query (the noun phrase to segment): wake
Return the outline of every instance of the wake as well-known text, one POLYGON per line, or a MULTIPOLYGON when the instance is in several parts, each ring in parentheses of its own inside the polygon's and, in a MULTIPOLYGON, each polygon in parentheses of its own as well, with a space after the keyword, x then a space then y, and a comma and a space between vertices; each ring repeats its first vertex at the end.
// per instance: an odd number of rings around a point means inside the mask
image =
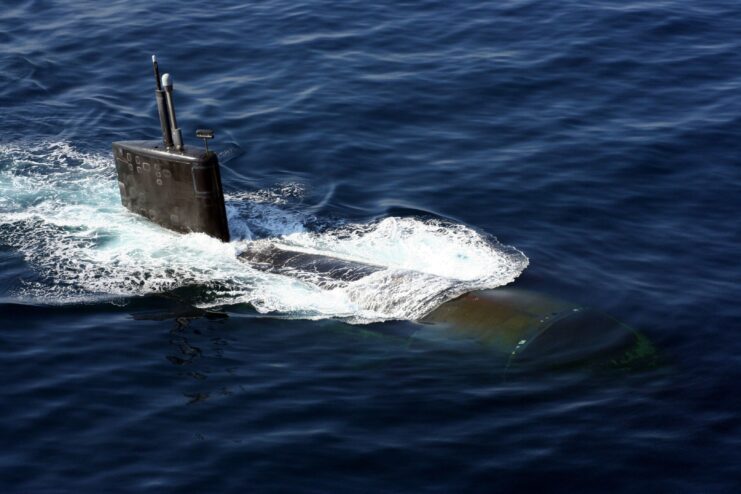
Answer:
POLYGON ((204 234, 177 235, 131 213, 121 206, 112 158, 106 154, 83 153, 63 141, 31 145, 16 143, 0 145, 0 243, 17 251, 39 276, 35 281, 26 281, 9 296, 34 303, 63 304, 121 299, 155 293, 166 293, 182 287, 198 287, 189 303, 205 308, 250 303, 258 312, 298 318, 338 318, 357 323, 399 319, 417 319, 449 299, 472 290, 498 287, 513 282, 529 264, 525 254, 467 226, 437 219, 389 217, 370 223, 347 223, 312 217, 296 206, 305 193, 300 183, 225 196, 233 242, 223 243, 204 234), (238 258, 241 252, 267 244, 281 245, 301 251, 375 266, 378 270, 362 279, 324 283, 310 272, 274 273, 257 270, 238 258))

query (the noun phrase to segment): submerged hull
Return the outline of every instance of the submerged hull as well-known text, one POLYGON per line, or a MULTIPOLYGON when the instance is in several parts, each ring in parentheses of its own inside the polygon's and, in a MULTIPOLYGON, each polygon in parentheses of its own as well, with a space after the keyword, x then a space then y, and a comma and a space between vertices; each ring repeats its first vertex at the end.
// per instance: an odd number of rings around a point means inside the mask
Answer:
MULTIPOLYGON (((625 367, 651 359, 654 353, 652 346, 641 334, 612 317, 593 309, 559 300, 540 293, 508 287, 471 292, 443 303, 417 321, 421 325, 420 332, 434 328, 443 331, 449 338, 469 340, 485 345, 508 363, 539 366, 563 366, 596 362, 625 367)), ((297 278, 331 289, 337 282, 355 282, 384 269, 384 267, 302 251, 285 245, 263 243, 249 247, 239 258, 255 269, 297 278)))

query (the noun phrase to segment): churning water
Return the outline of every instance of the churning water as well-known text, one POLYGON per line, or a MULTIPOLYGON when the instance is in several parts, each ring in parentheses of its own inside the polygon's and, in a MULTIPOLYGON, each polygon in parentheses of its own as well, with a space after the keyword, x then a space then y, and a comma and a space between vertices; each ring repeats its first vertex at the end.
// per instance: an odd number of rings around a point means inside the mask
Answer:
POLYGON ((291 199, 301 199, 299 186, 285 186, 275 191, 236 194, 227 198, 230 225, 237 240, 227 245, 204 234, 179 235, 163 229, 122 209, 110 156, 79 153, 65 143, 43 141, 33 145, 10 145, 0 148, 0 190, 3 194, 0 221, 5 243, 19 251, 41 278, 22 283, 5 297, 7 301, 53 304, 111 300, 169 291, 186 286, 197 286, 200 292, 189 302, 201 307, 249 303, 260 312, 283 314, 297 318, 335 317, 360 322, 419 318, 450 298, 477 289, 493 288, 513 281, 527 265, 527 258, 515 250, 506 248, 467 227, 434 220, 388 217, 371 224, 332 224, 324 221, 321 233, 307 229, 306 223, 317 223, 317 219, 289 208, 291 199), (382 266, 387 268, 361 280, 337 284, 328 289, 290 277, 259 272, 237 257, 247 244, 269 240, 313 253, 382 266))

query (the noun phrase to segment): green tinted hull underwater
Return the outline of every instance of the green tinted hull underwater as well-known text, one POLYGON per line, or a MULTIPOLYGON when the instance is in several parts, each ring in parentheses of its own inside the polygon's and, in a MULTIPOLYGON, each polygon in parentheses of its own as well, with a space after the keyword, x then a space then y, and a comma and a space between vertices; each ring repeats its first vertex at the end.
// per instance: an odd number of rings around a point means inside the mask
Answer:
MULTIPOLYGON (((507 367, 540 368, 588 367, 599 368, 634 369, 653 367, 657 364, 656 350, 645 336, 614 318, 595 309, 563 301, 544 294, 511 287, 471 292, 444 303, 415 323, 415 329, 409 337, 414 342, 437 339, 453 343, 473 344, 484 347, 507 367)), ((254 268, 268 272, 301 278, 301 273, 307 273, 315 283, 322 275, 329 285, 334 280, 356 281, 383 268, 357 262, 293 250, 283 245, 269 244, 250 249, 241 254, 241 259, 254 268)))
POLYGON ((449 337, 473 341, 485 346, 510 366, 544 368, 588 367, 635 370, 657 366, 657 356, 654 346, 643 334, 614 318, 595 309, 563 301, 541 293, 508 287, 469 293, 443 304, 420 320, 420 324, 443 328, 449 337))

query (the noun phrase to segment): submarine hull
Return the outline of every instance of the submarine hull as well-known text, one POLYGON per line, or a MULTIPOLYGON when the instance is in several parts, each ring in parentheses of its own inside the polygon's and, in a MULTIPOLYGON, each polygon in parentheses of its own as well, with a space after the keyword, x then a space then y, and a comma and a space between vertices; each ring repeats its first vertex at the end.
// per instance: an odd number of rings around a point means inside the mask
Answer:
MULTIPOLYGON (((446 338, 468 340, 487 347, 507 363, 533 367, 559 367, 594 363, 625 367, 631 367, 653 355, 653 347, 641 334, 612 317, 594 309, 560 300, 544 294, 510 287, 475 291, 447 301, 416 322, 422 327, 414 334, 421 335, 435 329, 444 333, 446 338)), ((352 282, 385 268, 368 264, 295 250, 280 244, 265 243, 251 246, 239 257, 256 269, 306 280, 331 289, 337 281, 352 282)))
POLYGON ((516 288, 504 287, 494 289, 471 292, 443 304, 422 318, 419 323, 443 327, 451 336, 473 340, 480 342, 498 353, 510 363, 531 367, 565 367, 577 364, 609 364, 616 367, 634 367, 654 354, 653 348, 643 335, 616 319, 596 309, 567 302, 541 293, 516 288))

